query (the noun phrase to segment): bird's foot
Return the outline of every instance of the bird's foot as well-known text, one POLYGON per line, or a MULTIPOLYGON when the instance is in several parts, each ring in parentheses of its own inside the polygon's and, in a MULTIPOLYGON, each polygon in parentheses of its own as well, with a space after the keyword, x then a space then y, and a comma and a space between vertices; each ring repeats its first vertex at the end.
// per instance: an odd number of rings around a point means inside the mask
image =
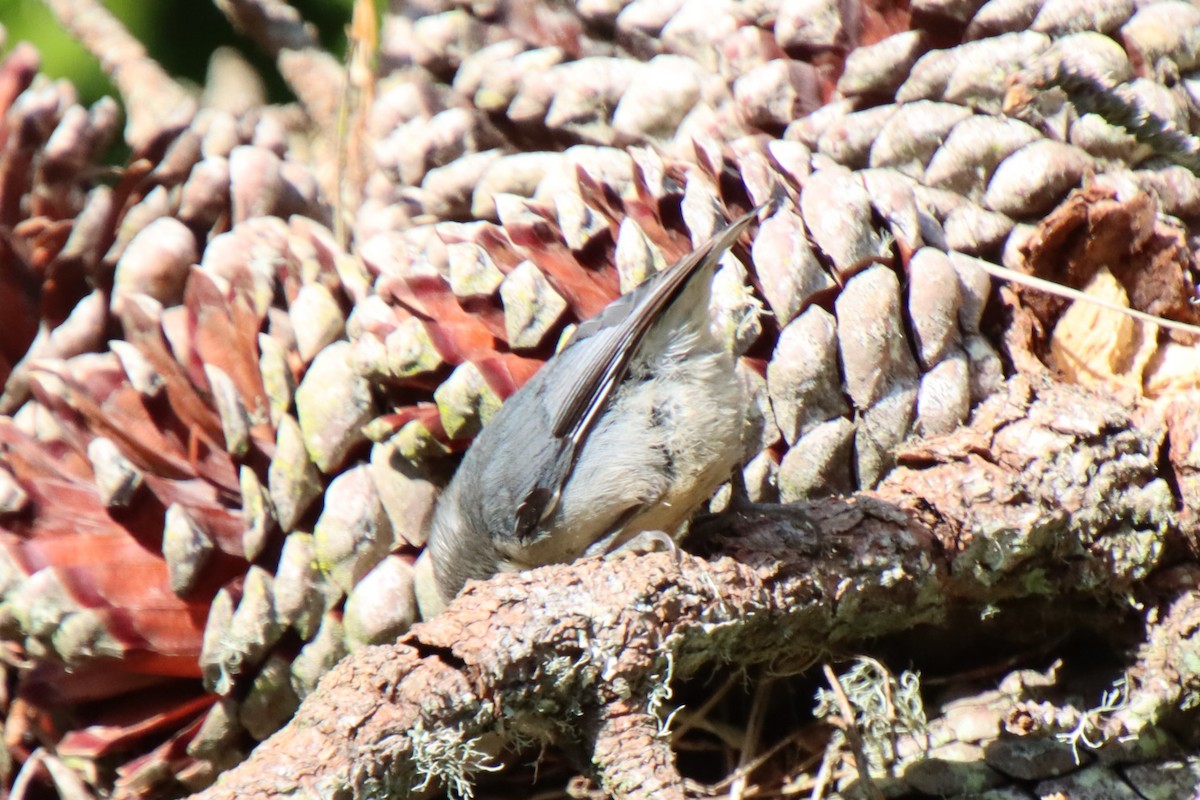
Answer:
POLYGON ((622 553, 645 554, 658 551, 671 553, 678 557, 679 550, 675 541, 669 534, 660 530, 647 530, 634 534, 622 542, 621 531, 609 535, 595 542, 587 551, 587 555, 603 554, 608 555, 622 553))
POLYGON ((630 552, 638 554, 643 554, 660 551, 674 554, 678 554, 678 548, 673 538, 662 530, 647 530, 639 533, 613 550, 612 552, 630 552))

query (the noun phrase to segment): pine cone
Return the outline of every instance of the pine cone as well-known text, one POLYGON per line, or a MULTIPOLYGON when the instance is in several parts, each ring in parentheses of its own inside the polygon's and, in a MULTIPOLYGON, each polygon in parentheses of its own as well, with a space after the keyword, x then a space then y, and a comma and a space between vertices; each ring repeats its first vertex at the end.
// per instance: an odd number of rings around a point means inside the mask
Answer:
MULTIPOLYGON (((712 234, 728 209, 779 200, 748 249, 728 256, 716 280, 715 315, 754 395, 761 436, 748 446, 745 476, 753 499, 791 501, 876 486, 910 438, 953 431, 1012 371, 1070 360, 1051 332, 1068 307, 1024 291, 993 297, 989 262, 1085 288, 1107 269, 1126 305, 1196 323, 1192 226, 1200 208, 1193 139, 1200 11, 1181 1, 1111 3, 934 1, 868 6, 831 0, 447 4, 432 0, 384 16, 378 67, 364 76, 334 64, 294 13, 271 28, 243 7, 226 13, 274 50, 302 105, 277 109, 252 98, 196 110, 169 88, 171 122, 127 130, 133 154, 109 186, 97 164, 117 128, 113 102, 82 109, 67 86, 40 78, 31 48, 14 47, 0 67, 0 261, 9 322, 0 332, 0 457, 3 632, 18 681, 5 732, 19 762, 45 740, 60 755, 94 763, 93 785, 118 797, 166 795, 201 786, 284 723, 324 670, 360 645, 392 640, 416 620, 425 528, 439 485, 487 418, 548 358, 569 328, 712 234), (1074 247, 1104 221, 1107 247, 1074 247), (1007 362, 996 347, 1001 327, 1028 334, 1010 337, 1007 362), (1177 269, 1156 283, 1148 263, 1177 269)), ((1166 396, 1196 377, 1174 365, 1195 355, 1188 340, 1141 332, 1121 346, 1137 351, 1136 391, 1166 396)), ((1196 464, 1175 463, 1182 486, 1196 496, 1196 464)))

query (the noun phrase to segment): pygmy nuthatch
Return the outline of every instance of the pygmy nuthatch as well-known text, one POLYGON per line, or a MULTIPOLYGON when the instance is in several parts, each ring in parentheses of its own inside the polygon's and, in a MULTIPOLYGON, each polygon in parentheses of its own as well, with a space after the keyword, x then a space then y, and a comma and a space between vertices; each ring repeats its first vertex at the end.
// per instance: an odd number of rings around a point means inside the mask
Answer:
POLYGON ((476 438, 436 507, 428 543, 438 593, 448 603, 468 580, 612 551, 642 532, 660 531, 674 536, 692 514, 726 480, 743 457, 743 432, 748 402, 731 353, 712 332, 709 305, 714 267, 757 215, 757 209, 741 217, 681 261, 651 277, 580 325, 566 345, 508 400, 476 438))

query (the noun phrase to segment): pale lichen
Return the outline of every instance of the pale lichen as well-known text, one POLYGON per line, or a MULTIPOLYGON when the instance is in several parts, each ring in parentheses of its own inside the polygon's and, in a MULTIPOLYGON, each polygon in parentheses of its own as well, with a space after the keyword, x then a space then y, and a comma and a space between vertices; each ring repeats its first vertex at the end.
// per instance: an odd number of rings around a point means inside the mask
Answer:
POLYGON ((424 723, 419 722, 406 734, 410 744, 412 764, 416 775, 416 781, 411 788, 412 793, 420 793, 433 786, 441 785, 450 797, 468 799, 474 797, 474 777, 480 772, 498 771, 501 766, 492 762, 492 756, 480 749, 480 739, 468 736, 461 726, 444 726, 426 730, 424 723))
MULTIPOLYGON (((919 736, 925 732, 927 721, 921 694, 919 674, 908 670, 894 676, 877 660, 860 657, 853 666, 838 677, 838 682, 854 715, 852 722, 861 740, 870 772, 883 772, 900 760, 895 743, 902 736, 919 736)), ((837 694, 831 689, 819 689, 816 694, 815 717, 830 720, 841 719, 843 715, 837 694)), ((830 747, 841 747, 845 741, 845 734, 838 730, 830 747)))

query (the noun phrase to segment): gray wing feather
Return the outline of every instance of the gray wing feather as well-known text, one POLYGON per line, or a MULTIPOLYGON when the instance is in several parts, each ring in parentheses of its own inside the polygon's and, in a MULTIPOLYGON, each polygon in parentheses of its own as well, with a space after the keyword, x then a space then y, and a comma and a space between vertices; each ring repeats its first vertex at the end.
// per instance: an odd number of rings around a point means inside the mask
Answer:
POLYGON ((514 534, 523 539, 535 534, 539 525, 555 510, 563 487, 570 475, 581 447, 617 387, 624 378, 643 338, 663 312, 681 292, 691 278, 705 267, 713 265, 736 240, 756 216, 758 208, 734 221, 717 235, 672 266, 645 281, 631 292, 615 301, 594 317, 581 324, 557 359, 570 352, 583 361, 572 364, 571 384, 566 395, 551 410, 551 431, 559 442, 559 450, 549 469, 542 472, 517 509, 514 534), (580 348, 575 345, 589 339, 591 347, 580 348))
POLYGON ((756 209, 730 223, 725 229, 671 267, 644 281, 632 291, 607 306, 596 316, 580 324, 566 347, 602 333, 611 334, 606 345, 590 352, 587 366, 582 366, 570 397, 556 412, 553 429, 558 436, 584 435, 591 422, 624 376, 639 344, 654 322, 679 294, 692 276, 702 268, 716 262, 724 251, 731 247, 757 214, 756 209))

